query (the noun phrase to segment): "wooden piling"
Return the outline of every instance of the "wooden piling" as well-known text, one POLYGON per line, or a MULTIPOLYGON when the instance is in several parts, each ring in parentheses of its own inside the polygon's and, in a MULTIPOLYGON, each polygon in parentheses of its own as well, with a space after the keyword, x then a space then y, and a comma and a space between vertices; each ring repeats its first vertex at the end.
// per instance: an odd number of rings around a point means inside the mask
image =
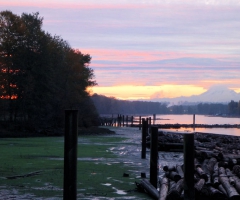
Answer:
POLYGON ((146 118, 147 131, 147 135, 149 135, 149 118, 146 118))
POLYGON ((151 127, 151 136, 150 159, 150 183, 156 188, 157 188, 158 176, 158 128, 156 127, 151 127))
POLYGON ((184 200, 193 200, 195 199, 194 182, 194 134, 192 133, 188 134, 184 134, 184 200))
POLYGON ((119 115, 119 122, 121 128, 122 126, 122 115, 119 115))
POLYGON ((147 129, 147 122, 143 117, 142 122, 142 147, 141 158, 144 159, 146 158, 146 143, 147 129))
POLYGON ((193 114, 193 131, 195 131, 195 114, 193 114))
POLYGON ((155 125, 156 121, 156 114, 153 114, 153 125, 155 125))
POLYGON ((118 113, 117 118, 117 127, 119 127, 119 118, 120 118, 118 113))
POLYGON ((111 122, 112 122, 111 126, 114 126, 114 120, 113 115, 112 113, 111 122))
POLYGON ((141 116, 139 116, 139 117, 139 130, 141 130, 142 126, 141 121, 142 123, 141 116))
POLYGON ((65 110, 65 126, 64 147, 64 182, 63 199, 66 200, 76 200, 77 198, 77 154, 78 134, 78 110, 65 110))
POLYGON ((148 131, 150 135, 151 131, 151 125, 152 124, 151 120, 152 122, 151 117, 149 117, 148 126, 148 131))

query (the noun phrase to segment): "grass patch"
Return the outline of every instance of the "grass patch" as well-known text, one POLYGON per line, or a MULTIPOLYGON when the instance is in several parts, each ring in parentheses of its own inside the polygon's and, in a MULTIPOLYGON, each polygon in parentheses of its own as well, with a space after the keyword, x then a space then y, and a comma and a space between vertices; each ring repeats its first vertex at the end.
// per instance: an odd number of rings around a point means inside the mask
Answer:
MULTIPOLYGON (((36 196, 45 198, 50 197, 54 197, 57 199, 62 199, 63 175, 64 137, 41 137, 39 138, 7 138, 1 139, 0 144, 1 153, 0 156, 1 161, 0 170, 0 185, 5 187, 10 190, 14 188, 18 190, 20 194, 32 194, 36 196), (38 175, 28 177, 13 179, 6 179, 6 177, 26 174, 34 171, 41 171, 38 175)), ((137 199, 148 199, 147 195, 136 192, 133 192, 135 188, 135 183, 136 177, 132 176, 131 173, 132 167, 129 167, 123 164, 116 154, 112 153, 109 149, 123 143, 126 138, 106 136, 88 136, 79 136, 78 155, 78 197, 81 199, 91 199, 91 197, 96 197, 107 198, 111 197, 123 199, 130 196, 137 199), (130 174, 130 177, 123 177, 124 172, 130 174)))

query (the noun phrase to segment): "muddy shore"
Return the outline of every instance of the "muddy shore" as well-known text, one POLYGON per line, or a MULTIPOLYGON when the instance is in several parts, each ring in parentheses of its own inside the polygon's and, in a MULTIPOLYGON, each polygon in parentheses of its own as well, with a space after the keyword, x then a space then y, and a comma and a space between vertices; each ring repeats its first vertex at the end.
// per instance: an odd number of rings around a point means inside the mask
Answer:
MULTIPOLYGON (((90 138, 85 135, 80 135, 78 141, 80 153, 84 153, 84 156, 79 153, 78 158, 80 188, 78 192, 78 199, 84 200, 91 199, 99 199, 103 200, 118 199, 133 199, 139 200, 152 199, 145 194, 140 194, 136 190, 135 181, 141 180, 141 172, 146 173, 146 177, 149 178, 149 150, 147 149, 146 159, 141 159, 141 132, 138 128, 124 127, 106 127, 116 133, 110 134, 110 133, 98 135, 91 134, 90 138), (96 146, 96 152, 91 155, 81 150, 82 147, 87 148, 92 146, 96 146), (82 173, 90 173, 90 176, 83 180, 82 173), (89 168, 96 168, 94 178, 89 168), (113 140, 118 142, 112 142, 104 143, 104 141, 112 141, 112 138, 117 138, 113 140), (127 173, 129 177, 124 178, 122 174, 127 173), (112 174, 112 178, 108 179, 109 174, 112 174), (105 151, 99 151, 99 148, 103 149, 105 151), (110 191, 109 195, 105 192, 110 191), (84 168, 85 165, 89 167, 84 168), (113 154, 114 156, 108 157, 113 154), (111 197, 107 197, 111 194, 111 197)), ((26 164, 38 162, 54 162, 57 166, 57 172, 52 167, 52 163, 49 169, 45 165, 43 174, 35 177, 14 180, 8 180, 6 184, 4 177, 23 174, 18 170, 24 166, 18 166, 13 160, 9 161, 14 168, 14 172, 12 174, 12 167, 6 168, 1 168, 0 200, 17 199, 25 200, 30 199, 47 200, 58 200, 62 199, 62 180, 61 175, 63 168, 61 167, 63 158, 58 156, 56 160, 51 158, 54 156, 52 148, 58 148, 63 146, 63 137, 52 138, 48 146, 43 142, 43 148, 47 148, 41 154, 41 159, 35 156, 35 152, 26 151, 26 155, 22 154, 19 156, 13 153, 9 156, 9 159, 16 157, 24 164, 26 158, 26 164), (58 179, 55 184, 48 181, 49 187, 45 186, 44 177, 51 177, 53 175, 53 179, 58 179), (42 192, 54 194, 51 197, 41 197, 41 191, 35 185, 43 185, 42 192), (54 192, 53 188, 58 188, 58 191, 54 192), (5 174, 6 169, 8 170, 8 175, 5 174), (49 156, 47 152, 51 152, 49 156), (60 176, 55 177, 56 174, 60 176)), ((174 164, 181 163, 183 159, 182 153, 171 153, 159 152, 159 174, 160 178, 164 174, 162 167, 169 164, 174 164)), ((1 148, 18 147, 17 153, 23 148, 28 148, 32 150, 32 142, 25 143, 29 140, 39 142, 38 138, 32 138, 16 139, 3 139, 1 148)), ((49 140, 48 138, 41 138, 42 141, 49 140)), ((31 171, 35 171, 39 169, 32 168, 31 171)), ((11 164, 6 161, 6 166, 11 164)), ((35 146, 40 145, 37 142, 35 146)))
MULTIPOLYGON (((87 183, 93 188, 79 189, 78 195, 78 199, 94 199, 109 200, 113 198, 116 199, 152 199, 146 195, 141 196, 133 189, 136 189, 135 182, 141 180, 141 173, 146 173, 146 178, 149 179, 150 163, 150 152, 147 148, 146 155, 146 159, 141 159, 141 131, 139 128, 127 127, 103 127, 115 132, 115 133, 96 134, 97 135, 91 134, 90 138, 84 134, 79 136, 78 142, 79 146, 79 151, 84 153, 85 156, 78 154, 79 166, 78 167, 91 165, 94 169, 96 167, 95 177, 99 176, 99 179, 94 179, 95 182, 91 182, 87 183), (107 167, 111 170, 115 170, 114 175, 115 176, 114 181, 111 186, 108 186, 110 181, 108 178, 109 173, 105 168, 107 167), (109 188, 108 190, 115 188, 111 197, 107 197, 107 192, 104 197, 100 195, 105 188, 109 188), (88 148, 92 146, 96 146, 96 152, 93 151, 91 155, 81 150, 81 147, 88 148), (123 182, 121 187, 121 185, 116 186, 114 182, 119 183, 120 178, 123 182), (129 174, 129 178, 122 178, 124 172, 125 173, 129 174), (114 195, 115 190, 122 192, 123 193, 114 195), (94 193, 94 187, 98 187, 97 194, 94 193), (110 154, 115 156, 108 157, 110 154), (117 165, 120 170, 116 169, 117 165), (100 152, 99 148, 102 149, 100 152), (104 183, 108 185, 103 185, 104 183)), ((20 187, 14 187, 14 180, 10 186, 5 186, 4 179, 0 187, 0 200, 17 199, 37 199, 41 200, 46 199, 38 195, 36 196, 30 192, 24 195, 21 191, 35 191, 36 189, 32 190, 30 186, 26 183, 19 183, 20 187)), ((173 152, 159 151, 159 180, 165 175, 164 166, 180 165, 183 164, 183 152, 173 152)), ((42 152, 41 157, 41 161, 49 162, 49 160, 47 152, 51 152, 51 159, 58 167, 59 174, 61 175, 62 171, 61 163, 63 159, 60 152, 57 158, 59 159, 52 159, 54 155, 52 149, 54 144, 58 148, 63 146, 63 138, 57 136, 57 139, 52 137, 52 143, 49 143, 47 150, 42 152)), ((10 147, 18 146, 20 148, 28 148, 28 146, 25 142, 30 139, 17 140, 13 142, 12 139, 3 140, 2 148, 6 146, 6 150, 10 147)), ((19 161, 26 158, 31 159, 33 158, 32 163, 40 161, 38 157, 34 157, 32 152, 26 151, 27 156, 20 154, 19 161)), ((53 200, 63 199, 59 195, 54 197, 49 199, 53 200)), ((62 179, 60 176, 59 180, 60 182, 58 187, 62 189, 62 179)), ((79 169, 79 174, 84 173, 80 170, 89 170, 83 167, 79 169)), ((32 178, 33 182, 41 179, 41 177, 32 178)), ((20 174, 17 167, 15 174, 8 174, 10 175, 20 174)), ((2 166, 2 177, 5 170, 2 166)), ((43 142, 44 147, 46 148, 46 144, 43 142)), ((61 191, 57 194, 61 195, 62 191, 61 191)), ((36 171, 36 169, 32 169, 31 171, 36 171)), ((28 149, 32 148, 31 144, 28 149)), ((41 140, 46 141, 42 137, 41 140)), ((225 139, 225 143, 229 142, 225 139)), ((90 178, 86 176, 86 180, 90 178)), ((84 182, 80 184, 87 184, 84 182)), ((82 178, 81 175, 79 181, 82 178)), ((52 188, 55 185, 51 185, 52 188)), ((51 169, 48 170, 50 173, 51 169)))
MULTIPOLYGON (((139 168, 139 169, 137 173, 141 172, 145 172, 147 176, 148 177, 149 177, 150 165, 150 151, 147 147, 146 154, 146 159, 141 159, 141 130, 138 129, 140 128, 122 127, 121 128, 115 127, 107 127, 111 130, 116 132, 115 137, 126 137, 127 139, 126 143, 120 145, 121 151, 115 150, 112 151, 120 156, 124 155, 125 158, 134 161, 134 163, 138 163, 140 164, 135 166, 139 168)), ((183 162, 183 153, 181 152, 168 152, 160 151, 158 152, 159 158, 159 177, 161 178, 164 174, 165 173, 163 169, 163 167, 167 165, 171 165, 182 164, 183 162)), ((140 176, 140 173, 135 175, 140 176)))

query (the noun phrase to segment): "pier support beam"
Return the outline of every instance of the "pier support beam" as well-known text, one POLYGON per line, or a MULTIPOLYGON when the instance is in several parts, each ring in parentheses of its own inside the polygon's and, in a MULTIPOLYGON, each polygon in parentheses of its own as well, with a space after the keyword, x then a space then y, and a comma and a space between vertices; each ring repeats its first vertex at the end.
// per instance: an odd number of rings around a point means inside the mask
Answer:
POLYGON ((142 120, 140 115, 139 117, 139 130, 141 130, 142 126, 142 122, 141 124, 142 120))
POLYGON ((76 200, 77 198, 77 154, 78 134, 78 110, 66 110, 65 113, 65 126, 64 147, 64 184, 63 199, 66 200, 76 200))
POLYGON ((187 133, 189 134, 184 134, 184 200, 194 200, 195 198, 194 179, 194 133, 187 133))
POLYGON ((142 122, 142 147, 141 158, 144 159, 146 158, 146 143, 147 129, 147 122, 143 117, 142 122))
POLYGON ((156 188, 157 188, 158 176, 158 128, 156 127, 151 127, 151 145, 150 150, 151 148, 150 157, 150 183, 156 188))

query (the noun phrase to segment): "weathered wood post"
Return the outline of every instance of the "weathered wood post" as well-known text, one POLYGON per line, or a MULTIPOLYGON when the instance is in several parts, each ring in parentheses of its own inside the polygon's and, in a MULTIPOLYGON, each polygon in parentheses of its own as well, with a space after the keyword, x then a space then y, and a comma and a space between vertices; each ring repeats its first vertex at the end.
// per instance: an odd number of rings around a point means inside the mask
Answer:
POLYGON ((114 120, 113 115, 112 113, 112 118, 111 119, 112 123, 111 126, 114 126, 114 120))
POLYGON ((116 128, 117 126, 117 117, 114 117, 114 122, 116 128))
POLYGON ((149 135, 149 118, 146 118, 147 131, 147 135, 149 135))
POLYGON ((158 176, 158 127, 151 127, 151 135, 150 158, 150 183, 156 188, 157 188, 158 176))
POLYGON ((151 126, 152 122, 151 121, 151 117, 149 117, 148 126, 149 131, 148 129, 150 135, 151 132, 151 126))
POLYGON ((76 200, 77 198, 77 154, 78 134, 78 110, 65 110, 65 126, 64 147, 64 188, 63 193, 64 200, 76 200))
POLYGON ((122 126, 122 115, 119 115, 119 122, 121 128, 122 126))
POLYGON ((120 113, 118 119, 119 123, 118 127, 121 127, 121 116, 120 113))
POLYGON ((142 126, 141 122, 142 122, 141 116, 139 116, 139 130, 141 130, 142 126))
POLYGON ((142 147, 141 158, 144 159, 146 158, 146 143, 147 129, 147 122, 143 117, 142 122, 142 147))
POLYGON ((117 127, 119 127, 119 113, 117 116, 117 127))
POLYGON ((194 133, 187 133, 185 134, 184 135, 184 200, 193 200, 195 199, 194 180, 194 133))
POLYGON ((133 122, 134 118, 132 115, 131 120, 131 128, 133 126, 133 122))
POLYGON ((193 131, 195 131, 195 114, 193 114, 193 131))
POLYGON ((155 125, 156 121, 156 114, 153 114, 153 125, 155 125))
POLYGON ((122 115, 120 115, 120 127, 122 127, 122 115))
POLYGON ((122 117, 122 126, 124 127, 125 126, 124 121, 125 119, 123 118, 125 118, 123 114, 122 117))

